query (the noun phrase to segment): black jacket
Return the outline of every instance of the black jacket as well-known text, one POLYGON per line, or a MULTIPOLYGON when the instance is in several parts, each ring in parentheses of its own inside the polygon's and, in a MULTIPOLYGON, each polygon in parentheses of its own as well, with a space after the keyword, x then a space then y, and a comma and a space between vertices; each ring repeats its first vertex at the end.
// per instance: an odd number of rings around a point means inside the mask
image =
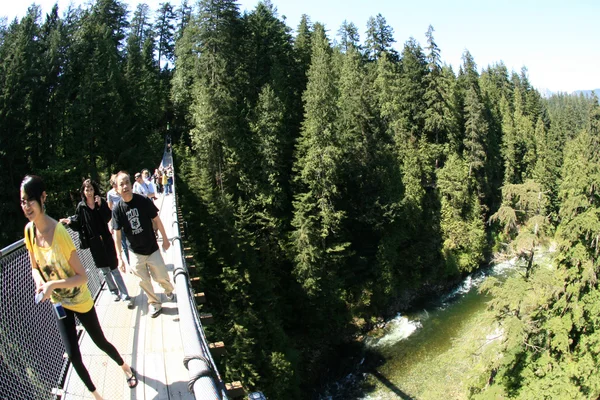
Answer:
POLYGON ((79 232, 81 249, 89 248, 95 263, 98 268, 109 267, 114 270, 118 265, 118 261, 115 246, 107 224, 112 217, 112 213, 104 199, 101 199, 101 204, 91 210, 83 200, 78 204, 75 215, 71 216, 71 228, 79 232))

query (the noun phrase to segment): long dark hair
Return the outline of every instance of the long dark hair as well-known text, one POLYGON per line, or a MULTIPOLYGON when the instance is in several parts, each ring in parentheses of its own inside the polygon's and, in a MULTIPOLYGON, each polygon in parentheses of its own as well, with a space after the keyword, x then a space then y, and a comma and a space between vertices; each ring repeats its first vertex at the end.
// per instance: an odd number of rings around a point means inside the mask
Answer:
POLYGON ((100 191, 98 184, 94 181, 90 179, 85 179, 87 180, 84 180, 81 187, 80 192, 81 198, 85 203, 86 199, 84 192, 85 188, 90 186, 93 188, 94 192, 94 196, 99 195, 97 196, 101 196, 100 191))
POLYGON ((41 177, 34 175, 26 175, 23 179, 21 183, 21 189, 27 196, 28 200, 35 200, 42 208, 42 204, 41 200, 42 194, 46 191, 45 184, 41 177))

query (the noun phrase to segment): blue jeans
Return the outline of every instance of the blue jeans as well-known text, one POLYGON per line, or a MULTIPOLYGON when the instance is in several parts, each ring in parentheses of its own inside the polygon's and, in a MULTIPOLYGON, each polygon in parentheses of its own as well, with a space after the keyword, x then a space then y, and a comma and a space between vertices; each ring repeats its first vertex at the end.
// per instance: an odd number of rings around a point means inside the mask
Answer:
POLYGON ((120 272, 118 268, 112 270, 108 267, 103 268, 99 268, 101 276, 103 276, 107 285, 109 290, 114 294, 119 295, 123 299, 129 299, 129 295, 125 284, 120 272))

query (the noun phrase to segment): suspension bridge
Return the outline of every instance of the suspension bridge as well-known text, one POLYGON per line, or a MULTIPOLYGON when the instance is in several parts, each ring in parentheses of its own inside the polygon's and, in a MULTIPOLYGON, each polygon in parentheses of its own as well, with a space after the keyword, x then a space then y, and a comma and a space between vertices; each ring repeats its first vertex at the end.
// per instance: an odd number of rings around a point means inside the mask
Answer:
MULTIPOLYGON (((240 381, 223 382, 214 359, 224 355, 224 343, 209 341, 203 329, 204 324, 210 323, 212 315, 198 312, 197 304, 205 302, 204 293, 196 293, 191 285, 193 262, 183 242, 183 216, 177 205, 177 184, 174 178, 172 195, 159 195, 156 205, 172 246, 162 254, 175 287, 176 298, 171 302, 161 293, 162 313, 156 318, 150 318, 146 297, 132 274, 124 273, 124 279, 136 307, 128 310, 126 302, 115 301, 101 280, 88 249, 77 250, 88 275, 88 285, 95 299, 95 305, 100 322, 107 339, 119 350, 125 361, 136 370, 139 383, 133 390, 128 387, 122 370, 104 353, 95 346, 84 330, 78 327, 80 346, 84 361, 99 392, 106 399, 201 400, 246 398, 256 400, 266 399, 261 392, 247 393, 240 381)), ((34 289, 29 258, 22 239, 0 251, 0 364, 0 399, 20 400, 43 399, 94 399, 70 365, 63 346, 49 302, 34 304, 34 289)), ((170 147, 165 146, 161 165, 173 165, 170 147)), ((79 243, 76 232, 69 230, 75 244, 79 243)), ((156 294, 163 292, 156 284, 156 294)))

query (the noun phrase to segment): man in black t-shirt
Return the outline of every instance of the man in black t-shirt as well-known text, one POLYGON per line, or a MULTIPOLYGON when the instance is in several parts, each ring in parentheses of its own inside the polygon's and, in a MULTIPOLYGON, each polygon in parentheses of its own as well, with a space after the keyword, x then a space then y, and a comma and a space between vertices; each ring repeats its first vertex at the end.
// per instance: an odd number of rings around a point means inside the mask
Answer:
POLYGON ((123 199, 113 207, 112 216, 112 221, 114 233, 114 239, 119 259, 119 267, 123 273, 125 269, 121 249, 121 237, 123 231, 129 242, 130 246, 130 262, 134 275, 138 277, 140 286, 147 294, 151 318, 158 316, 161 311, 161 303, 152 286, 151 278, 163 288, 168 300, 172 300, 174 296, 173 292, 174 288, 170 281, 153 229, 152 223, 154 220, 163 240, 162 246, 165 252, 170 246, 164 227, 158 215, 158 210, 152 201, 146 197, 133 192, 129 175, 121 170, 116 177, 117 186, 116 190, 123 199))

